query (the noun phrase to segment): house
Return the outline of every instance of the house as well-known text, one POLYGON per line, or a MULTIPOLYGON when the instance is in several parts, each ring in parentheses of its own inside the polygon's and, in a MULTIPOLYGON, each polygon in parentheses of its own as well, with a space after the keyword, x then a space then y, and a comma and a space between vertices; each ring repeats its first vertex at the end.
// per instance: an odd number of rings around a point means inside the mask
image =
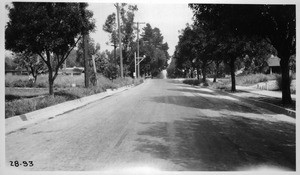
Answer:
POLYGON ((63 74, 70 75, 74 76, 72 75, 82 75, 80 74, 84 72, 84 68, 82 67, 74 67, 72 68, 65 68, 61 70, 62 75, 63 74))
POLYGON ((269 69, 270 74, 277 73, 281 73, 280 62, 280 58, 276 56, 272 55, 268 58, 267 62, 269 69))

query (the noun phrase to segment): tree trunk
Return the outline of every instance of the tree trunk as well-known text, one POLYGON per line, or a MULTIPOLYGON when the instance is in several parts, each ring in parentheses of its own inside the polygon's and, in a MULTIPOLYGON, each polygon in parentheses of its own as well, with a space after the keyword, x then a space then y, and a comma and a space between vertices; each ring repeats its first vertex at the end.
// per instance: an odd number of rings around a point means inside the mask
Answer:
POLYGON ((190 77, 193 78, 194 78, 194 73, 193 75, 194 69, 192 69, 194 68, 190 69, 191 70, 190 77))
POLYGON ((217 62, 216 64, 216 68, 213 82, 217 82, 216 81, 218 75, 219 65, 221 63, 217 62))
POLYGON ((232 80, 231 91, 234 92, 236 91, 236 87, 235 76, 235 62, 236 58, 232 57, 231 59, 230 57, 230 65, 231 79, 232 80))
POLYGON ((206 82, 206 70, 205 66, 202 66, 202 81, 205 82, 206 82))
POLYGON ((34 84, 36 84, 37 78, 37 74, 36 74, 32 77, 34 77, 34 84))
POLYGON ((51 69, 50 67, 48 76, 49 88, 49 95, 53 95, 52 96, 54 95, 54 91, 53 88, 54 90, 54 85, 53 72, 52 67, 51 69))
POLYGON ((184 78, 188 78, 188 72, 186 68, 184 71, 184 78))
POLYGON ((52 95, 53 97, 54 93, 53 89, 54 83, 53 74, 53 70, 51 64, 51 56, 49 51, 46 51, 46 54, 47 60, 45 60, 45 62, 48 68, 48 75, 49 91, 49 95, 52 95))
POLYGON ((290 84, 289 69, 289 56, 284 56, 286 57, 281 57, 280 66, 281 66, 282 76, 281 86, 282 88, 282 104, 284 105, 288 104, 292 104, 291 93, 290 88, 290 84))
POLYGON ((200 70, 197 66, 197 79, 200 80, 200 70))

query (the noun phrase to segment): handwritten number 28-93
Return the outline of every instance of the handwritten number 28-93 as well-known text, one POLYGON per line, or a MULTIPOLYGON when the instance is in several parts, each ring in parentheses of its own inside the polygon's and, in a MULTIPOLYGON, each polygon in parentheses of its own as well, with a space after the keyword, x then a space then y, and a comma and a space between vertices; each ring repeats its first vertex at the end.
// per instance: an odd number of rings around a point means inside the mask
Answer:
POLYGON ((10 166, 19 167, 20 166, 29 167, 27 166, 32 167, 34 165, 33 162, 34 161, 25 161, 21 162, 17 161, 10 161, 10 166))

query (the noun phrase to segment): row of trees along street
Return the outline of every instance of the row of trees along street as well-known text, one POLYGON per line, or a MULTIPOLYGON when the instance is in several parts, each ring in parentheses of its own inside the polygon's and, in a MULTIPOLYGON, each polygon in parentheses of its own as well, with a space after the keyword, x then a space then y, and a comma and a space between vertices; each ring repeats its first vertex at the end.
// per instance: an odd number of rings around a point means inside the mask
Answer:
MULTIPOLYGON (((13 52, 14 56, 13 65, 11 60, 7 59, 6 68, 12 68, 17 66, 26 67, 36 80, 38 74, 48 72, 49 90, 50 95, 54 94, 53 89, 54 81, 58 75, 59 70, 62 69, 64 62, 69 67, 77 66, 84 67, 84 53, 89 59, 89 67, 92 66, 91 57, 95 58, 97 72, 102 74, 112 80, 120 76, 120 58, 118 40, 118 27, 116 23, 116 13, 113 13, 107 17, 106 22, 101 28, 110 35, 110 40, 106 43, 113 46, 113 51, 100 51, 100 45, 93 40, 88 33, 96 31, 95 21, 93 18, 93 12, 87 9, 88 3, 42 3, 14 2, 6 7, 9 11, 9 21, 6 26, 5 31, 5 48, 13 52), (84 52, 84 45, 83 38, 85 38, 87 51, 84 52)), ((141 75, 147 75, 157 76, 162 69, 166 68, 169 57, 168 52, 168 44, 163 42, 163 36, 158 28, 152 28, 150 24, 146 24, 142 31, 140 40, 136 41, 137 27, 134 23, 135 12, 139 9, 136 5, 131 5, 123 3, 119 5, 120 11, 120 25, 122 48, 124 75, 133 77, 134 68, 134 53, 137 52, 137 42, 139 42, 140 48, 140 55, 145 55, 145 59, 140 64, 141 75)))
POLYGON ((188 4, 194 14, 193 18, 194 22, 191 26, 187 24, 186 28, 182 30, 170 65, 168 68, 168 73, 169 77, 185 77, 189 70, 192 74, 196 69, 199 80, 199 75, 201 71, 203 81, 205 82, 207 73, 214 74, 214 82, 220 74, 230 73, 232 83, 231 90, 236 92, 235 79, 235 71, 244 66, 244 72, 253 73, 262 73, 266 63, 266 59, 271 55, 276 55, 280 58, 280 64, 282 75, 282 104, 292 104, 290 88, 289 65, 291 61, 291 56, 295 54, 296 37, 295 12, 295 5, 250 5, 220 4, 188 4), (226 73, 226 67, 230 69, 226 73))
MULTIPOLYGON (((141 33, 141 38, 137 41, 137 28, 134 21, 134 14, 138 9, 136 5, 128 5, 123 3, 120 8, 121 20, 122 46, 122 52, 124 68, 124 74, 127 76, 133 76, 134 69, 134 53, 137 53, 137 42, 139 43, 139 56, 145 55, 145 58, 140 64, 141 75, 149 74, 147 75, 157 76, 162 69, 166 68, 169 57, 167 50, 169 49, 168 44, 163 42, 163 37, 159 28, 152 28, 148 22, 141 33)), ((117 14, 113 13, 108 16, 104 25, 103 26, 103 30, 107 32, 110 36, 110 41, 106 44, 111 44, 114 49, 112 52, 105 51, 101 53, 97 60, 104 60, 102 59, 106 55, 111 68, 111 70, 120 70, 116 67, 119 65, 119 48, 117 43, 119 39, 117 32, 116 15, 117 14)))

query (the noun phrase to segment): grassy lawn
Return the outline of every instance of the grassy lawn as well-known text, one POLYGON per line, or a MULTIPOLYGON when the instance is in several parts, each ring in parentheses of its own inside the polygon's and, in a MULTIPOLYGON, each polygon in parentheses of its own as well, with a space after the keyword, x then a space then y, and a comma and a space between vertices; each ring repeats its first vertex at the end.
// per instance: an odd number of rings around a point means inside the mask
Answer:
MULTIPOLYGON (((262 82, 275 81, 276 81, 278 87, 280 87, 277 89, 273 89, 281 91, 280 86, 278 86, 281 82, 281 75, 275 74, 269 75, 271 74, 248 74, 250 75, 236 76, 236 85, 243 86, 250 86, 255 85, 262 82)), ((210 82, 212 81, 207 80, 207 85, 211 87, 216 89, 220 89, 231 90, 231 78, 219 78, 216 83, 210 82)), ((193 85, 199 85, 199 84, 203 83, 201 79, 200 80, 194 79, 187 79, 183 81, 183 83, 193 85)), ((291 86, 291 93, 294 94, 296 93, 296 88, 295 83, 292 83, 291 86)), ((291 79, 295 79, 296 78, 295 75, 292 75, 291 79)))
POLYGON ((122 78, 118 78, 112 81, 102 76, 97 76, 97 86, 92 86, 89 88, 84 88, 84 76, 65 76, 61 75, 57 77, 55 81, 54 90, 54 96, 48 96, 47 80, 47 76, 42 75, 38 77, 36 84, 40 84, 42 88, 30 88, 22 86, 27 84, 28 76, 14 76, 10 75, 5 77, 5 119, 17 115, 19 115, 50 106, 64 102, 99 93, 106 91, 106 89, 114 89, 128 85, 134 84, 137 85, 143 82, 143 79, 135 80, 129 77, 122 78), (72 87, 72 84, 76 84, 76 87, 72 87), (21 86, 14 87, 15 84, 21 86))

